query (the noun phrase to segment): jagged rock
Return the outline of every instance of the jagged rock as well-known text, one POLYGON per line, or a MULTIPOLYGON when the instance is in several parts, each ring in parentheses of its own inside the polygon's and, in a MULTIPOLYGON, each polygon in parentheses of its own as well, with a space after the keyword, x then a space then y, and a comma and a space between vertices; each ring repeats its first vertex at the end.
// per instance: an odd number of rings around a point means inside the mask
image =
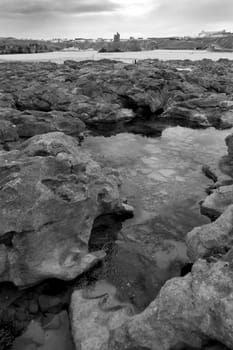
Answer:
POLYGON ((213 254, 220 254, 225 252, 231 248, 233 244, 233 205, 230 205, 217 220, 212 223, 195 228, 187 234, 186 238, 186 242, 188 250, 188 254, 191 260, 194 261, 200 257, 207 257, 213 254))
POLYGON ((226 210, 229 205, 233 204, 233 185, 228 185, 230 186, 222 186, 213 191, 201 204, 201 210, 202 214, 206 215, 212 219, 216 219, 217 218, 226 210))
POLYGON ((211 186, 212 189, 221 187, 221 186, 225 185, 229 185, 233 183, 233 178, 225 173, 223 171, 224 171, 223 167, 223 159, 225 157, 221 157, 223 158, 216 164, 216 166, 212 166, 204 165, 202 168, 203 173, 214 182, 213 186, 211 186))
POLYGON ((221 261, 214 264, 210 264, 203 260, 199 260, 194 265, 191 273, 182 278, 174 278, 168 281, 161 290, 159 295, 143 313, 134 316, 130 318, 121 326, 112 332, 111 338, 106 347, 96 347, 97 350, 116 349, 120 350, 138 348, 154 350, 184 349, 191 348, 199 349, 210 340, 216 340, 231 349, 233 348, 233 334, 232 330, 233 326, 232 306, 233 284, 233 273, 232 266, 228 263, 221 261))
POLYGON ((127 209, 119 196, 119 180, 108 169, 105 173, 97 163, 92 160, 88 153, 82 151, 75 139, 62 133, 57 132, 36 136, 23 143, 18 151, 0 152, 0 246, 3 252, 0 281, 11 281, 17 285, 22 286, 35 283, 43 279, 53 277, 66 280, 72 279, 86 270, 103 257, 104 253, 88 253, 88 244, 94 220, 99 216, 105 213, 126 213, 127 209))

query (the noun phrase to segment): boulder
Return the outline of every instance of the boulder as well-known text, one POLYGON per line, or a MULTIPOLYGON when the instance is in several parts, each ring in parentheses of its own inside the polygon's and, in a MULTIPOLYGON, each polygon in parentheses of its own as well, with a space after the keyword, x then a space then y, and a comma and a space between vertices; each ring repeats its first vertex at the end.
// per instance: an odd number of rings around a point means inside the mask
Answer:
POLYGON ((202 349, 204 345, 210 343, 214 340, 219 342, 230 349, 233 349, 233 317, 232 309, 233 287, 233 272, 231 264, 221 261, 214 263, 208 263, 204 260, 198 260, 193 267, 191 273, 182 278, 174 278, 168 281, 161 290, 158 296, 143 313, 134 316, 126 320, 124 324, 112 332, 108 347, 96 347, 96 349, 143 349, 158 350, 181 349, 202 349))
POLYGON ((233 204, 233 185, 228 185, 230 186, 221 186, 213 191, 201 204, 201 210, 202 214, 206 215, 212 219, 216 219, 217 218, 226 210, 229 205, 233 204))
POLYGON ((206 257, 217 254, 223 254, 231 248, 233 244, 233 205, 230 205, 217 220, 212 223, 195 228, 187 234, 186 238, 186 242, 188 250, 188 254, 191 260, 194 261, 201 257, 206 257))
POLYGON ((96 252, 88 253, 88 244, 94 221, 98 216, 114 213, 126 213, 128 209, 122 201, 119 195, 119 180, 109 169, 105 171, 95 162, 91 158, 89 154, 82 151, 75 139, 62 133, 55 132, 36 136, 23 143, 18 150, 0 153, 0 230, 1 266, 0 281, 10 281, 19 286, 24 286, 36 283, 47 278, 72 279, 84 272, 104 256, 104 252, 96 252))

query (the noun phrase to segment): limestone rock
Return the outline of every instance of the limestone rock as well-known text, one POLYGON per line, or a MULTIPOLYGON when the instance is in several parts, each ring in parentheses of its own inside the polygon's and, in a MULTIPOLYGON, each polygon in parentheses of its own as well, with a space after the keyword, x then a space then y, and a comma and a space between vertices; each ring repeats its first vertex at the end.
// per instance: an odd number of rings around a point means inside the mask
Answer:
POLYGON ((233 272, 232 267, 228 263, 221 261, 214 264, 209 264, 203 260, 198 260, 194 265, 191 273, 182 278, 176 278, 169 280, 161 290, 159 295, 143 313, 134 316, 128 319, 124 324, 112 333, 109 347, 103 349, 131 349, 139 347, 154 350, 167 350, 177 348, 194 348, 201 349, 203 344, 211 340, 217 340, 232 350, 233 344, 233 334, 232 330, 233 326, 232 306, 233 290, 233 272))
POLYGON ((188 250, 188 254, 191 260, 194 261, 200 257, 207 257, 213 254, 218 253, 224 253, 232 247, 233 241, 233 205, 230 205, 217 220, 212 223, 195 228, 187 234, 186 238, 186 242, 188 250))
POLYGON ((35 283, 46 278, 72 279, 86 270, 104 256, 103 252, 98 253, 88 253, 88 244, 94 220, 105 213, 126 213, 127 209, 120 198, 118 189, 120 181, 109 170, 105 173, 96 162, 91 159, 88 153, 82 151, 74 138, 58 132, 35 136, 22 144, 19 150, 0 153, 0 247, 3 252, 0 281, 11 281, 17 285, 22 286, 35 283))
POLYGON ((221 186, 215 190, 208 196, 206 198, 201 204, 201 212, 206 215, 210 217, 211 219, 215 219, 219 217, 227 208, 229 205, 233 204, 233 185, 228 185, 230 186, 221 186))

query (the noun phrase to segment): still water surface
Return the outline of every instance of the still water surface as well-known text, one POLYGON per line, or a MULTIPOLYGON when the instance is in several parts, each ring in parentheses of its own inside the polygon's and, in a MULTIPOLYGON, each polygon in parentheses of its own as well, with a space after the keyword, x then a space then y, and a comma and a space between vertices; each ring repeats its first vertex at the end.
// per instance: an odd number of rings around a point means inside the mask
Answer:
POLYGON ((79 61, 90 59, 93 60, 97 60, 105 58, 123 61, 128 63, 132 63, 136 59, 140 60, 145 59, 173 60, 182 60, 187 59, 195 61, 200 60, 206 58, 211 59, 216 61, 221 58, 227 58, 233 61, 233 53, 225 52, 210 52, 203 50, 155 50, 151 51, 132 52, 116 53, 99 53, 96 51, 64 51, 44 53, 30 54, 22 54, 0 55, 0 62, 9 61, 49 61, 58 63, 62 63, 67 59, 79 61))
POLYGON ((165 130, 160 138, 149 138, 132 134, 120 134, 110 137, 91 137, 86 140, 84 145, 101 164, 115 168, 121 173, 123 185, 122 190, 123 195, 128 198, 129 203, 135 207, 135 217, 125 222, 123 232, 126 236, 137 242, 143 243, 151 256, 164 268, 173 260, 186 259, 186 249, 184 241, 184 237, 192 228, 210 222, 207 218, 200 214, 199 203, 206 195, 205 190, 212 182, 204 176, 201 169, 204 164, 215 165, 219 158, 226 153, 225 138, 230 132, 229 130, 219 131, 212 128, 205 130, 194 130, 181 127, 170 127, 165 130))

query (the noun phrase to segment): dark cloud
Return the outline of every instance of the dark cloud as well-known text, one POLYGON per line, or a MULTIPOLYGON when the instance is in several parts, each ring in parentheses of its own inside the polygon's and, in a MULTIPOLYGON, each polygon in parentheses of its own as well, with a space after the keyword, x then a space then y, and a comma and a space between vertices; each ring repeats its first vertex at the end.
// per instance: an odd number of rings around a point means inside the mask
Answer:
POLYGON ((115 11, 117 7, 116 4, 111 2, 111 0, 68 0, 0 0, 0 14, 3 15, 4 14, 9 16, 12 15, 33 15, 40 14, 53 15, 60 14, 77 14, 109 12, 115 11))

